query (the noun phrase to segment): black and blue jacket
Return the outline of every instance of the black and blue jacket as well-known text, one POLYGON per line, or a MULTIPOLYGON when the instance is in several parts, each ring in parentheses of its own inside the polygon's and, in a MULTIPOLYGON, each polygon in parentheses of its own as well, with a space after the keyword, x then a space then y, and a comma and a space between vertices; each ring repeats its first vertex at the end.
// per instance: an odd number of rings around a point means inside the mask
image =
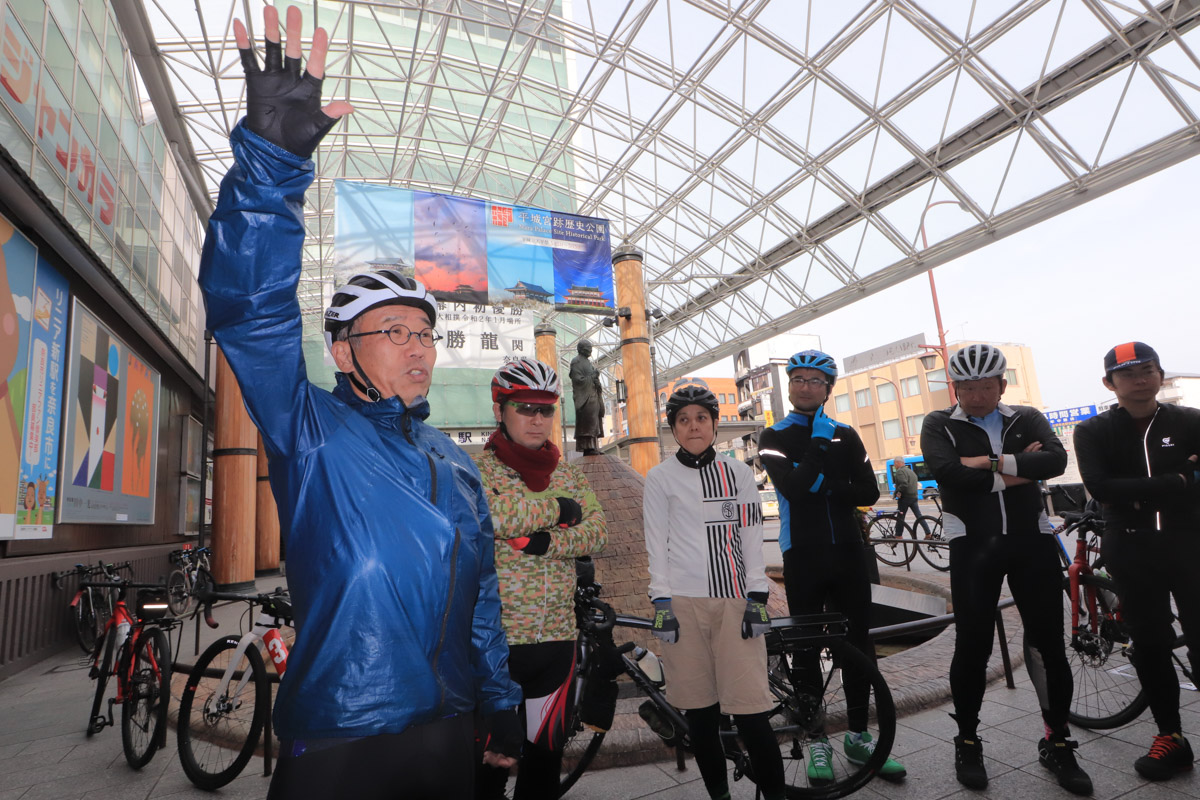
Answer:
POLYGON ((862 536, 856 512, 857 506, 869 506, 878 500, 880 493, 866 450, 857 432, 851 427, 839 424, 828 444, 818 446, 811 443, 811 416, 795 411, 762 432, 759 443, 759 457, 778 493, 780 514, 780 549, 785 552, 797 544, 814 543, 861 543, 862 536))

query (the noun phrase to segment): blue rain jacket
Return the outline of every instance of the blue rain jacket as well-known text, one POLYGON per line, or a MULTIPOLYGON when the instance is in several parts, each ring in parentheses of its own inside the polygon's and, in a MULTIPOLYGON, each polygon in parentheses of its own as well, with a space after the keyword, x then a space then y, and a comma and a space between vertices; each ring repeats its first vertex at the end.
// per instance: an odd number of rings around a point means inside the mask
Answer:
POLYGON ((313 165, 238 126, 231 137, 235 163, 221 184, 218 205, 209 222, 199 277, 207 308, 207 322, 241 386, 247 408, 263 436, 270 463, 270 479, 287 545, 287 564, 297 635, 275 704, 275 729, 282 739, 354 737, 402 731, 409 726, 477 708, 486 714, 520 704, 520 688, 510 680, 493 556, 493 531, 479 475, 471 460, 441 432, 424 423, 430 408, 423 397, 409 408, 397 397, 376 403, 360 401, 342 375, 333 394, 308 382, 301 350, 301 316, 296 294, 304 234, 303 195, 313 178, 313 165))

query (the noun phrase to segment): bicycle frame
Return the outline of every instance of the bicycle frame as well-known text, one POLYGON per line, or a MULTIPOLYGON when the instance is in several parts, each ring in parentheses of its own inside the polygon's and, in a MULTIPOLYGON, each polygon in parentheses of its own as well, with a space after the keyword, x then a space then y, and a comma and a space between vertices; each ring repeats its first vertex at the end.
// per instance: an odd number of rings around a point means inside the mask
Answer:
MULTIPOLYGON (((214 693, 215 697, 228 697, 230 681, 236 666, 241 660, 248 648, 262 642, 267 653, 278 674, 282 677, 286 671, 288 651, 279 629, 283 626, 278 617, 264 609, 260 611, 251 630, 241 636, 232 658, 214 693)), ((242 676, 233 693, 234 697, 239 695, 251 678, 250 670, 242 670, 242 676)))
MULTIPOLYGON (((1063 517, 1069 522, 1058 535, 1067 536, 1074 533, 1077 537, 1075 556, 1067 567, 1071 599, 1071 617, 1072 643, 1078 645, 1082 630, 1080 624, 1080 576, 1096 574, 1087 557, 1091 549, 1088 544, 1087 537, 1088 530, 1095 530, 1098 521, 1091 514, 1075 515, 1069 513, 1063 517)), ((1090 633, 1095 634, 1099 632, 1101 622, 1097 603, 1095 587, 1089 584, 1083 600, 1086 604, 1087 627, 1090 633)), ((1059 541, 1065 555, 1065 545, 1059 541)))

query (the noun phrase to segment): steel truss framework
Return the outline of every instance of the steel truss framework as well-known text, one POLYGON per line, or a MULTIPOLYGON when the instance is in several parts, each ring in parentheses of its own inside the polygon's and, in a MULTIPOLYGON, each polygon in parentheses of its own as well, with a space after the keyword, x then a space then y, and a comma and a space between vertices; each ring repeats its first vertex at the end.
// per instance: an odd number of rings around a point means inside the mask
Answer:
MULTIPOLYGON (((1193 155, 1200 149, 1200 0, 1145 2, 1106 0, 728 0, 311 0, 304 4, 307 37, 317 22, 332 34, 325 95, 350 100, 357 110, 330 135, 316 155, 319 179, 308 197, 308 242, 299 300, 315 325, 332 247, 333 179, 345 178, 559 209, 611 219, 615 240, 644 250, 649 304, 665 314, 654 326, 661 380, 669 380, 1193 155)), ((231 20, 239 16, 258 35, 262 0, 199 0, 184 13, 178 0, 144 0, 119 14, 151 99, 192 181, 193 200, 206 210, 231 159, 227 138, 245 103, 231 20)), ((615 343, 613 330, 596 325, 586 332, 602 349, 615 343)))

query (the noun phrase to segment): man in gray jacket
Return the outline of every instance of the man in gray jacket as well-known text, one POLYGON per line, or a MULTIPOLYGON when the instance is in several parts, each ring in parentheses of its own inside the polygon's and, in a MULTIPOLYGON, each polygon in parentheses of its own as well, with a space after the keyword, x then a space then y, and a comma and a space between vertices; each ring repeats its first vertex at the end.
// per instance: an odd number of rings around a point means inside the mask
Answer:
POLYGON ((918 504, 918 498, 920 490, 920 483, 914 471, 906 465, 903 457, 896 457, 893 462, 893 481, 895 488, 893 496, 897 503, 900 521, 903 522, 909 510, 913 512, 916 522, 920 523, 924 531, 925 538, 930 538, 932 534, 927 524, 922 517, 922 513, 918 504))

